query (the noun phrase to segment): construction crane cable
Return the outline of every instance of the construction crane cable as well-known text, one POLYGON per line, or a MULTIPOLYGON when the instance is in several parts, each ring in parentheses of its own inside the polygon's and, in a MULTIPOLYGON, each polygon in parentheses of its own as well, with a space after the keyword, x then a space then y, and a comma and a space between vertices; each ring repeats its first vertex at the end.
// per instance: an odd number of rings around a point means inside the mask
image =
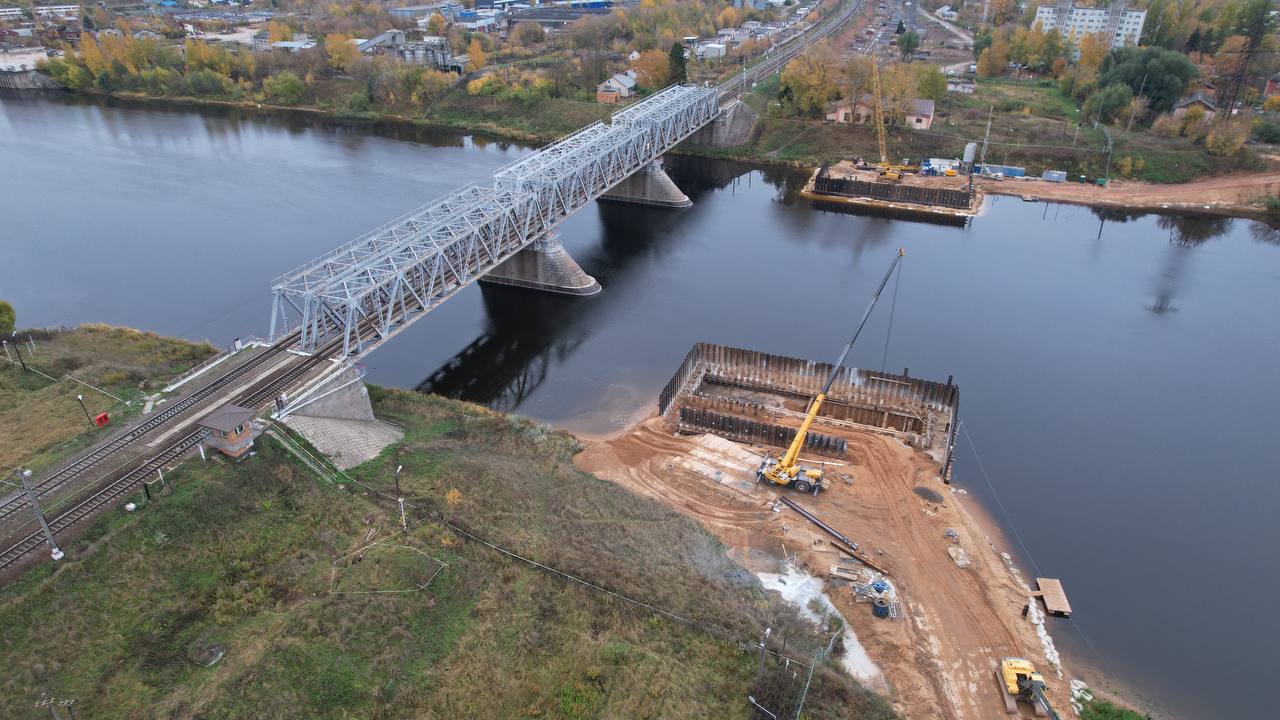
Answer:
POLYGON ((893 293, 889 315, 888 327, 885 340, 881 368, 881 373, 885 372, 887 365, 887 360, 894 322, 898 292, 904 270, 900 267, 897 275, 895 279, 895 287, 893 293))

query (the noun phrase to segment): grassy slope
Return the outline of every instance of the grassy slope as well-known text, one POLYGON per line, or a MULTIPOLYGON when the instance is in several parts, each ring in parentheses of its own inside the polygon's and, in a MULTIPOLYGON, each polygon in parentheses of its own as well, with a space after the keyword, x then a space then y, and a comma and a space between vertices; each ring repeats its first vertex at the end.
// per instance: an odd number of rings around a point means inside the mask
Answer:
POLYGON ((0 469, 23 465, 39 472, 67 454, 92 442, 98 435, 90 429, 75 395, 81 394, 90 413, 110 412, 114 418, 139 412, 142 407, 136 402, 143 394, 138 383, 174 376, 216 352, 209 344, 196 345, 126 328, 116 328, 103 325, 85 325, 74 329, 58 331, 20 331, 19 337, 32 336, 37 346, 34 357, 23 351, 29 365, 60 381, 55 382, 34 373, 24 373, 15 365, 0 361, 0 428, 21 428, 21 432, 0 432, 0 469), (135 404, 130 408, 71 380, 61 378, 67 373, 135 404))
MULTIPOLYGON (((358 478, 387 488, 394 465, 403 463, 402 485, 415 527, 394 542, 414 545, 420 553, 379 546, 359 564, 341 566, 342 587, 405 587, 424 579, 437 567, 423 553, 447 563, 426 592, 330 596, 332 561, 360 545, 371 527, 384 539, 398 528, 393 508, 353 486, 342 489, 318 481, 265 441, 257 455, 238 465, 189 463, 171 475, 173 492, 135 514, 112 513, 72 546, 58 573, 43 565, 0 592, 0 662, 8 669, 0 699, 0 717, 38 717, 31 705, 41 690, 78 699, 82 716, 538 718, 746 717, 743 698, 750 691, 756 662, 737 645, 790 611, 772 600, 695 523, 657 504, 575 470, 569 462, 577 443, 567 435, 460 403, 416 394, 372 389, 378 412, 406 428, 406 439, 357 471, 358 478), (436 512, 490 540, 599 584, 721 629, 713 633, 655 614, 496 553, 427 517, 436 512), (226 657, 209 669, 186 659, 192 646, 225 644, 226 657)), ((825 667, 816 676, 806 717, 890 718, 883 703, 825 667)), ((815 640, 793 632, 792 647, 811 647, 815 640)))
MULTIPOLYGON (((972 96, 948 95, 938 104, 933 129, 926 133, 891 127, 887 144, 892 158, 961 157, 965 143, 984 139, 989 109, 994 108, 988 162, 1017 165, 1038 176, 1044 169, 1059 169, 1093 178, 1103 176, 1106 164, 1105 139, 1101 131, 1084 125, 1076 136, 1075 127, 1080 114, 1074 103, 1054 87, 1001 79, 981 80, 972 96)), ((777 105, 777 77, 761 83, 746 99, 763 117, 751 141, 741 146, 726 148, 686 146, 687 151, 711 156, 812 166, 822 162, 857 157, 875 158, 879 152, 870 126, 835 125, 812 119, 797 118, 777 105)), ((1133 178, 1153 182, 1184 182, 1211 174, 1264 169, 1261 163, 1249 150, 1234 158, 1215 158, 1185 139, 1169 139, 1136 129, 1130 134, 1112 129, 1115 145, 1111 175, 1120 178, 1119 161, 1126 157, 1142 160, 1143 169, 1133 172, 1133 178)))

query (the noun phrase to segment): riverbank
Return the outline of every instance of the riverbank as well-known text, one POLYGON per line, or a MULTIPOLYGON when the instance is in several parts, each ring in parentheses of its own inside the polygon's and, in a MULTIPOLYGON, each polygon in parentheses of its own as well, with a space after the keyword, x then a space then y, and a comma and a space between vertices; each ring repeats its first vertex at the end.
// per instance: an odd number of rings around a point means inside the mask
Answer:
MULTIPOLYGON (((792 609, 743 572, 705 531, 665 507, 572 468, 578 441, 564 432, 465 402, 369 386, 375 412, 404 430, 403 441, 333 481, 315 475, 268 437, 259 437, 255 454, 237 463, 188 461, 167 473, 164 487, 134 498, 138 510, 108 512, 63 545, 67 558, 35 568, 0 591, 0 658, 11 671, 11 686, 0 700, 0 716, 25 717, 43 692, 75 701, 80 714, 128 717, 341 717, 392 714, 398 717, 747 717, 746 695, 794 703, 788 666, 770 662, 761 679, 750 643, 765 626, 790 628, 774 651, 802 661, 826 643, 792 609), (405 521, 391 497, 404 497, 405 521)), ((883 701, 826 663, 815 672, 804 709, 808 718, 891 720, 883 701)))
MULTIPOLYGON (((1002 656, 1030 657, 1048 676, 1050 701, 1061 711, 1069 707, 1069 679, 1073 676, 1052 647, 1041 640, 1034 621, 1019 614, 1028 601, 1026 581, 988 540, 989 534, 966 508, 964 496, 937 482, 938 463, 890 438, 866 432, 850 433, 850 457, 858 458, 853 470, 832 467, 833 476, 852 478, 803 503, 830 525, 853 536, 866 553, 888 569, 903 611, 897 621, 873 618, 869 604, 855 602, 847 585, 827 584, 829 596, 848 621, 873 662, 882 669, 896 710, 908 717, 988 717, 1002 712, 1002 701, 992 672, 1002 656), (967 559, 962 567, 949 554, 945 530, 954 530, 967 559)), ((708 442, 705 436, 672 436, 662 419, 653 416, 617 439, 591 443, 574 461, 578 467, 683 512, 720 538, 734 558, 755 572, 776 572, 782 556, 790 556, 810 574, 824 579, 841 556, 801 519, 788 511, 776 512, 771 508, 779 493, 748 481, 752 468, 728 471, 718 480, 694 471, 689 459, 721 467, 713 457, 724 441, 708 442)))
MULTIPOLYGON (((424 117, 375 112, 357 113, 329 108, 190 97, 156 97, 138 93, 71 93, 76 98, 143 107, 191 109, 214 108, 290 116, 351 127, 369 127, 393 131, 399 129, 477 133, 495 140, 507 140, 535 146, 551 143, 586 124, 607 118, 614 107, 572 101, 544 100, 549 107, 539 109, 511 107, 516 103, 489 98, 460 98, 461 103, 442 101, 436 111, 424 117)), ((1266 204, 1268 198, 1280 197, 1280 169, 1211 176, 1179 183, 1151 183, 1119 178, 1102 187, 1090 184, 1056 183, 1033 179, 982 182, 987 194, 1028 196, 1043 200, 1124 210, 1190 212, 1243 217, 1274 223, 1275 215, 1266 204)), ((829 159, 833 143, 848 144, 848 130, 812 121, 812 127, 792 127, 797 122, 761 117, 746 144, 726 147, 713 147, 684 142, 669 154, 751 163, 755 166, 809 169, 829 159)))
POLYGON ((1051 182, 1037 179, 996 181, 984 178, 982 188, 988 194, 1021 196, 1030 199, 1123 210, 1162 212, 1199 213, 1228 216, 1240 216, 1274 223, 1277 217, 1268 211, 1266 199, 1280 197, 1280 171, 1268 171, 1206 178, 1176 185, 1161 185, 1128 180, 1116 180, 1103 187, 1088 184, 1051 182))

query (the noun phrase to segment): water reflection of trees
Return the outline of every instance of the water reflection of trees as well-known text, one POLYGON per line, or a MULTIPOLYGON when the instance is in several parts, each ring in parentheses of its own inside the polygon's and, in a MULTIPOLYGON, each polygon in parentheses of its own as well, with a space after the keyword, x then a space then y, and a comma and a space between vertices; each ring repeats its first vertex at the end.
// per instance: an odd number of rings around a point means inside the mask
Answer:
POLYGON ((1233 218, 1202 215, 1165 215, 1157 218, 1157 226, 1170 231, 1170 241, 1185 247, 1194 247, 1227 233, 1233 225, 1233 218))
POLYGON ((1280 246, 1280 227, 1275 226, 1264 222, 1252 222, 1249 228, 1249 233, 1254 240, 1261 243, 1280 246))

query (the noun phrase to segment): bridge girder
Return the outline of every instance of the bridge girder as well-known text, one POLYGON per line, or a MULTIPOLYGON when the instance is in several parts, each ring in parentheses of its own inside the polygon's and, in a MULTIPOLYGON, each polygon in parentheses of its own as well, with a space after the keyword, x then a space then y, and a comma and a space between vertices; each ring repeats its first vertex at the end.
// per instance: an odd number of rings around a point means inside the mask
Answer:
POLYGON ((717 90, 687 86, 673 86, 613 115, 608 124, 596 122, 495 172, 492 186, 468 185, 385 224, 274 280, 270 336, 274 339, 299 329, 298 348, 309 353, 340 336, 344 355, 366 353, 482 275, 544 235, 564 219, 658 157, 717 116, 719 110, 717 90))

